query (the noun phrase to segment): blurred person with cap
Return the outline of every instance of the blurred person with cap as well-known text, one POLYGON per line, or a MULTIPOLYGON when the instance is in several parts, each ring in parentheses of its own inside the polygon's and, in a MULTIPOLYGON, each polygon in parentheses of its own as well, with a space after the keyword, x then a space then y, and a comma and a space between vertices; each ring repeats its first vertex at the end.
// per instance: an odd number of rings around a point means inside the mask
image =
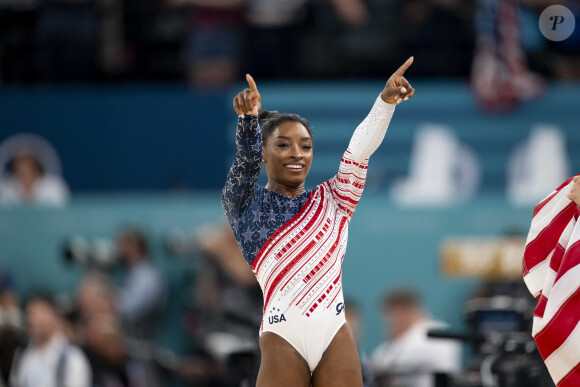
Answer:
POLYGON ((148 248, 145 236, 139 229, 127 229, 121 231, 117 240, 117 247, 120 260, 127 267, 127 274, 117 293, 117 305, 122 319, 128 334, 137 338, 152 338, 157 320, 161 313, 165 304, 166 291, 164 282, 160 274, 151 261, 148 255, 148 248))
POLYGON ((33 203, 47 205, 62 205, 66 203, 69 197, 69 189, 62 176, 62 170, 59 157, 53 146, 45 139, 37 135, 28 133, 20 133, 9 137, 0 143, 0 204, 16 204, 33 203))
POLYGON ((29 299, 26 309, 26 319, 30 343, 21 354, 16 354, 11 376, 11 386, 16 387, 91 387, 92 374, 86 356, 78 347, 69 342, 62 330, 63 321, 51 297, 46 295, 36 294, 29 299))
POLYGON ((69 194, 68 188, 66 184, 59 176, 46 174, 42 165, 39 160, 31 149, 22 148, 14 157, 9 168, 9 173, 4 176, 0 179, 0 203, 8 203, 12 204, 21 203, 33 203, 57 205, 63 204, 67 201, 69 194))
POLYGON ((371 355, 371 363, 378 386, 403 387, 434 387, 435 373, 452 373, 460 371, 461 353, 461 348, 459 344, 453 341, 426 337, 430 329, 441 329, 447 327, 444 323, 432 320, 421 306, 417 295, 412 290, 402 289, 386 294, 383 300, 383 312, 391 340, 380 345, 371 355))

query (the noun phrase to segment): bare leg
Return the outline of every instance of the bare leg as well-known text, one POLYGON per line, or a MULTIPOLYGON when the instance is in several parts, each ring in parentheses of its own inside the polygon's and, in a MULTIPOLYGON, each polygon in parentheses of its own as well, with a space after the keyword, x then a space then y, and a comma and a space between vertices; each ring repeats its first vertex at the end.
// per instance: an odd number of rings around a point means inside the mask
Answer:
POLYGON ((298 353, 294 347, 281 337, 271 332, 264 332, 260 338, 261 362, 256 387, 310 387, 311 383, 311 377, 308 365, 302 356, 298 353))
POLYGON ((339 330, 324 353, 312 376, 313 387, 363 387, 361 367, 355 340, 349 325, 346 322, 339 330))

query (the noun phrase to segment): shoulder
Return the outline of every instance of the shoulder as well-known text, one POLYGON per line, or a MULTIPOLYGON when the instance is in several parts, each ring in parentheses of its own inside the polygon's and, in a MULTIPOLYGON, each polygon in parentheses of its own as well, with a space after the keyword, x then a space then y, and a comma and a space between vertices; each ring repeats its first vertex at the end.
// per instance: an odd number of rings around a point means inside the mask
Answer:
POLYGON ((18 188, 16 181, 12 178, 8 176, 2 176, 0 179, 0 201, 9 201, 18 200, 19 193, 18 188))
POLYGON ((66 348, 67 354, 68 359, 67 360, 74 364, 85 365, 89 364, 88 363, 88 359, 85 353, 81 348, 76 345, 68 343, 66 348))
POLYGON ((39 202, 45 202, 49 203, 60 204, 64 202, 68 198, 69 194, 69 190, 68 186, 64 180, 60 176, 54 175, 46 175, 38 180, 37 185, 37 194, 39 202))
POLYGON ((158 270, 155 266, 151 260, 151 258, 147 258, 146 261, 141 264, 135 268, 133 274, 137 279, 145 281, 152 281, 157 282, 161 280, 161 276, 158 270))
POLYGON ((370 355, 371 359, 371 360, 379 358, 385 355, 388 351, 390 346, 389 342, 384 342, 381 344, 372 351, 370 355))
POLYGON ((67 382, 72 382, 73 380, 80 385, 88 385, 92 376, 89 360, 83 350, 77 346, 69 343, 66 349, 66 364, 65 373, 67 382))

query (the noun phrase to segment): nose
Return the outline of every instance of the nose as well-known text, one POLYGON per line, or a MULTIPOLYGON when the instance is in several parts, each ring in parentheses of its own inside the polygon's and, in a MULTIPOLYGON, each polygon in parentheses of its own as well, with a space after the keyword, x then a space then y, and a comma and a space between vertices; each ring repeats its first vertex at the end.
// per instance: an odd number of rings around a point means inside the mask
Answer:
POLYGON ((297 146, 292 147, 292 152, 291 156, 294 158, 299 159, 303 157, 303 155, 302 153, 299 145, 295 145, 297 146))

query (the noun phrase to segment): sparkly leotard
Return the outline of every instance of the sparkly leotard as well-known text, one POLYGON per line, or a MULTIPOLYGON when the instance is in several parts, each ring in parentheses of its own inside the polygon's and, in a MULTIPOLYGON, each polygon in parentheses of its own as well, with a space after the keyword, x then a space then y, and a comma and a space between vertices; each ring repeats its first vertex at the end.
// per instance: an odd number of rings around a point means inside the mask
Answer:
POLYGON ((346 249, 349 223, 363 190, 369 158, 382 141, 394 111, 394 105, 386 104, 379 96, 366 119, 357 127, 341 160, 338 172, 333 178, 293 199, 266 189, 256 183, 262 163, 262 140, 257 118, 251 114, 239 119, 236 136, 237 153, 222 193, 222 205, 243 254, 257 278, 264 294, 264 312, 260 333, 268 331, 278 334, 292 345, 305 358, 312 373, 335 334, 345 322, 342 289, 342 262, 346 249))

